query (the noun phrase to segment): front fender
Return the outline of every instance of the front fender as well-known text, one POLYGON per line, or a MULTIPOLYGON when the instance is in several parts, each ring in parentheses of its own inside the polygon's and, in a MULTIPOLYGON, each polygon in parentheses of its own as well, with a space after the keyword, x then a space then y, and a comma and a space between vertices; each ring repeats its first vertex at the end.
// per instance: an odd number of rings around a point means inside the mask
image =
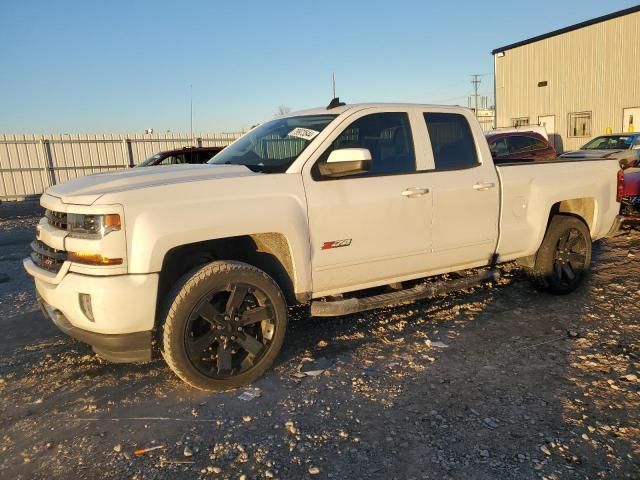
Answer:
POLYGON ((311 278, 308 224, 304 191, 300 175, 293 174, 266 175, 218 180, 193 184, 166 185, 127 193, 136 198, 124 199, 120 202, 125 206, 128 264, 128 270, 131 274, 158 272, 162 269, 163 260, 168 251, 182 245, 237 236, 267 233, 279 233, 285 237, 289 245, 294 274, 293 283, 296 292, 311 292, 311 278))

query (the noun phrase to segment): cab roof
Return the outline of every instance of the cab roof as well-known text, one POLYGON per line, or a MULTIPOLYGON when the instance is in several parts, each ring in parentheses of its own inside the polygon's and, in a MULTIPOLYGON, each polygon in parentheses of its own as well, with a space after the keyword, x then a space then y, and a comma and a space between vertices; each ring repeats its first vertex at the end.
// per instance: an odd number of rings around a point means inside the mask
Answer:
POLYGON ((296 111, 285 116, 290 117, 308 115, 320 115, 333 114, 338 115, 350 110, 361 110, 369 108, 383 107, 388 108, 411 108, 415 107, 420 108, 433 108, 444 109, 448 108, 455 109, 466 109, 468 108, 454 105, 440 105, 430 104, 408 103, 396 103, 373 102, 367 103, 347 104, 333 108, 321 107, 296 111))

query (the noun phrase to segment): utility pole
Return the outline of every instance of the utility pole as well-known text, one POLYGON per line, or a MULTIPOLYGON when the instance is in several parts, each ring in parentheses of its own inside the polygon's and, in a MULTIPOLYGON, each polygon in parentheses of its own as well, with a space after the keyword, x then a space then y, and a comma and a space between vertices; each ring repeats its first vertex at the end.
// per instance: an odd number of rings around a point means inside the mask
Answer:
POLYGON ((474 95, 475 113, 476 117, 478 117, 478 89, 480 82, 481 84, 480 74, 473 74, 471 83, 473 84, 474 88, 474 92, 473 97, 474 95))
POLYGON ((193 101, 192 88, 192 84, 190 84, 190 126, 191 138, 193 141, 193 101))

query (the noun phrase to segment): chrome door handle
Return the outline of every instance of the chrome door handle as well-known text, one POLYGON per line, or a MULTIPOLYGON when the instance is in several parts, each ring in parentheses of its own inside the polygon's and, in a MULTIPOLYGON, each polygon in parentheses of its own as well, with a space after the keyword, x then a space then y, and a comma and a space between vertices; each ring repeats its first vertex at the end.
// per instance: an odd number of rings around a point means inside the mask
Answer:
POLYGON ((409 198, 415 198, 429 193, 429 189, 427 188, 415 187, 410 187, 408 188, 402 192, 402 196, 409 198))
POLYGON ((473 188, 478 191, 485 191, 495 187, 495 183, 490 183, 492 182, 486 183, 482 183, 480 182, 473 185, 473 188))

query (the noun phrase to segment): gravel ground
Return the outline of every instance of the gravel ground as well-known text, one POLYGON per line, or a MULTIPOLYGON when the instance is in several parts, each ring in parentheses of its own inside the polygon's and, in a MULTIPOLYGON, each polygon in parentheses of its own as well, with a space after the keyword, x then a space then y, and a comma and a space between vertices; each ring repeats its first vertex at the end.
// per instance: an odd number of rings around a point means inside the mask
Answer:
POLYGON ((159 360, 143 365, 114 365, 99 360, 88 347, 63 336, 35 310, 33 286, 21 269, 20 258, 27 254, 36 216, 0 215, 0 271, 9 274, 10 282, 0 283, 0 318, 4 337, 0 349, 0 478, 136 478, 218 478, 525 479, 640 478, 640 289, 640 232, 596 243, 592 273, 581 289, 568 296, 556 297, 534 291, 521 273, 508 264, 499 285, 406 306, 332 319, 310 318, 304 309, 294 309, 285 347, 274 368, 251 388, 211 395, 186 388, 159 360), (159 447, 136 456, 134 450, 159 447))

